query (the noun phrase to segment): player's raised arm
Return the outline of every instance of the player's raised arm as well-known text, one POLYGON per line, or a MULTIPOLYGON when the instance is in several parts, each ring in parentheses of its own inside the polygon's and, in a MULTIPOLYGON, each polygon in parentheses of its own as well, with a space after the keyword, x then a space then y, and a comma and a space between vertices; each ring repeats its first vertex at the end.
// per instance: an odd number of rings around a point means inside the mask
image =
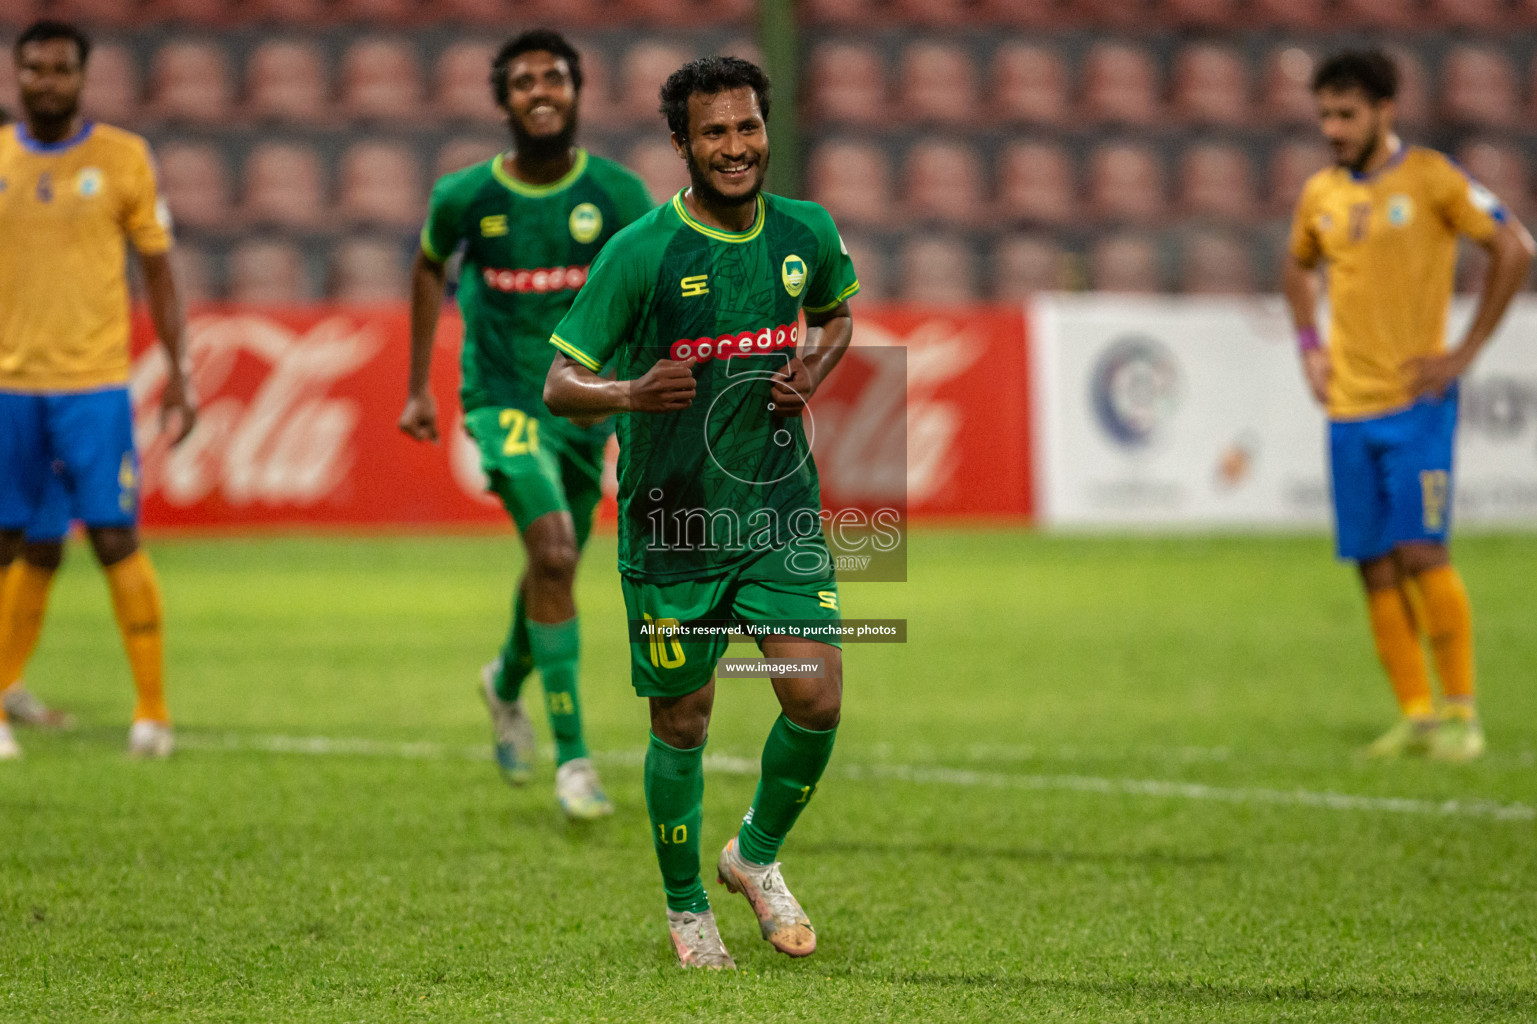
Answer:
POLYGON ((1493 334, 1514 296, 1524 284, 1537 248, 1530 233, 1513 215, 1507 212, 1494 233, 1481 243, 1490 256, 1490 264, 1475 314, 1461 344, 1447 352, 1410 361, 1411 389, 1415 396, 1441 393, 1470 367, 1479 352, 1493 334))
POLYGON ((172 432, 172 445, 181 443, 192 431, 196 418, 196 409, 186 375, 184 334, 185 316, 176 290, 168 252, 140 255, 151 318, 168 361, 168 375, 162 395, 161 428, 172 432))
POLYGON ((407 402, 399 420, 399 429, 416 440, 436 442, 438 438, 435 403, 430 391, 430 368, 436 332, 445 290, 446 265, 419 249, 412 267, 411 310, 411 352, 407 402))
POLYGON ((695 395, 695 383, 692 370, 696 360, 680 361, 662 358, 640 378, 632 380, 616 380, 601 376, 584 364, 562 352, 555 357, 546 380, 543 396, 546 405, 557 415, 570 417, 604 415, 620 412, 639 412, 658 413, 678 411, 689 407, 695 395))
POLYGON ((829 310, 806 313, 807 331, 805 340, 799 352, 782 371, 776 374, 771 391, 776 413, 783 416, 798 415, 841 359, 852 338, 852 314, 845 300, 829 310))

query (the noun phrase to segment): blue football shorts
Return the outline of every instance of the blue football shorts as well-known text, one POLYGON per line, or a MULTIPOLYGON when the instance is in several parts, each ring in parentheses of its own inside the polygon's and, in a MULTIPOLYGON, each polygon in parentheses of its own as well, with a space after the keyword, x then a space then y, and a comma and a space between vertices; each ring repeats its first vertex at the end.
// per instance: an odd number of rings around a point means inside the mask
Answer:
POLYGON ((1444 542, 1449 533, 1452 511, 1454 442, 1458 404, 1456 385, 1442 397, 1424 397, 1405 409, 1370 419, 1330 421, 1330 459, 1338 557, 1361 562, 1383 556, 1400 544, 1417 541, 1444 542))
POLYGON ((75 518, 92 527, 132 526, 139 511, 140 467, 133 441, 132 411, 126 386, 84 392, 26 393, 0 390, 0 502, 0 530, 24 530, 29 540, 50 541, 64 537, 75 518))

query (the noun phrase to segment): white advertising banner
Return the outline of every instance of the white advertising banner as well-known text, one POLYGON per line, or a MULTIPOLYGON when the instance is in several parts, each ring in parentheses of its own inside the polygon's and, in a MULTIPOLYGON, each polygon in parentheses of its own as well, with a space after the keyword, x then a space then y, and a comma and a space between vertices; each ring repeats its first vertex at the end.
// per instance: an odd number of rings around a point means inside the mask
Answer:
MULTIPOLYGON (((1303 385, 1289 319, 1280 298, 1245 299, 1083 296, 1047 296, 1032 304, 1030 330, 1035 423, 1037 516, 1047 526, 1130 527, 1326 527, 1330 520, 1325 444, 1326 422, 1303 385)), ((1520 299, 1462 386, 1455 513, 1459 526, 1537 526, 1537 300, 1520 299)), ((1457 338, 1472 309, 1462 300, 1453 312, 1450 338, 1457 338)))

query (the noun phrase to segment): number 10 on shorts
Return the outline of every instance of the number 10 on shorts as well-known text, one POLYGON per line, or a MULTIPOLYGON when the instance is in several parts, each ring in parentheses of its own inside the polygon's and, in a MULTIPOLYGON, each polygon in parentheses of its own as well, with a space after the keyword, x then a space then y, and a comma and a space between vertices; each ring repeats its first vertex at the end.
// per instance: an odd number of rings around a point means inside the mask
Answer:
POLYGON ((647 613, 643 613, 643 618, 648 627, 646 631, 649 638, 649 658, 651 666, 672 669, 680 667, 685 663, 685 655, 680 643, 672 632, 681 625, 678 619, 669 617, 654 619, 647 613))

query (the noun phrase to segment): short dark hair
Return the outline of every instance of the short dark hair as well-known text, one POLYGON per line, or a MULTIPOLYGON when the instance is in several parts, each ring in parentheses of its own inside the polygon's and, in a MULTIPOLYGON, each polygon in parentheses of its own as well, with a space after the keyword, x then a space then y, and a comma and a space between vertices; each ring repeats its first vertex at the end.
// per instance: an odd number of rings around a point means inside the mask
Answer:
POLYGON ((661 112, 666 119, 671 133, 677 139, 687 139, 689 129, 689 98, 695 94, 713 95, 739 88, 750 88, 755 92, 763 119, 767 122, 770 110, 770 83, 764 72, 756 65, 741 58, 729 56, 710 56, 691 61, 670 75, 660 90, 661 112))
POLYGON ((1319 66, 1312 80, 1312 91, 1343 91, 1355 88, 1361 91, 1374 103, 1395 98, 1398 90, 1398 71, 1393 59, 1380 49, 1345 51, 1332 55, 1319 66))
POLYGON ((526 31, 505 43, 494 58, 490 75, 490 82, 494 99, 498 106, 505 107, 509 90, 509 71, 511 62, 518 56, 526 52, 545 51, 565 60, 568 66, 575 91, 580 92, 583 80, 579 53, 563 35, 551 29, 539 28, 526 31))
POLYGON ((19 59, 22 47, 29 44, 62 39, 72 40, 75 44, 82 68, 86 63, 91 47, 91 43, 87 35, 79 28, 73 24, 59 20, 43 19, 34 22, 22 31, 14 44, 14 55, 19 59))

